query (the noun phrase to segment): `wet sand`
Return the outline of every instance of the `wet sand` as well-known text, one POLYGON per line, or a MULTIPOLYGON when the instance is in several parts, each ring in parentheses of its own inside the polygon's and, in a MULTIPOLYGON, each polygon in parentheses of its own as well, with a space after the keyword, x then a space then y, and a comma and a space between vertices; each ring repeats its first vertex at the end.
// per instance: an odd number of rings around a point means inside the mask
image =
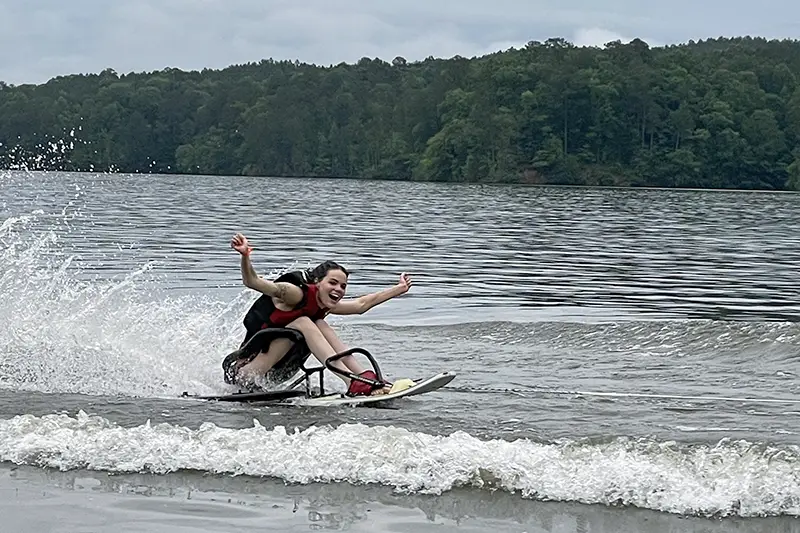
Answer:
POLYGON ((800 533, 800 518, 738 519, 705 519, 672 515, 637 509, 525 500, 514 494, 473 490, 454 490, 439 496, 397 494, 385 487, 357 487, 346 484, 286 485, 280 481, 241 477, 236 478, 187 472, 167 475, 111 475, 104 472, 77 471, 63 472, 3 464, 0 468, 0 533, 84 533, 183 532, 187 533, 334 530, 381 532, 519 532, 538 533, 699 532, 706 533, 741 532, 800 533))

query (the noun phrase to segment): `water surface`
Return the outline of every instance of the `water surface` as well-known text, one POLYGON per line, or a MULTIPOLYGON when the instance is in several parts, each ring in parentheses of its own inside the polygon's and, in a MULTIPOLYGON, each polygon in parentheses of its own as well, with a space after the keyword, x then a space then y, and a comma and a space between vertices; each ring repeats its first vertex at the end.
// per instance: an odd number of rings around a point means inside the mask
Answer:
POLYGON ((480 501, 498 487, 522 507, 542 499, 700 516, 800 515, 798 340, 800 233, 800 195, 774 193, 452 185, 342 180, 4 173, 0 181, 0 458, 10 464, 101 472, 170 474, 187 470, 288 481, 310 487, 347 482, 355 486, 387 486, 411 495, 447 495, 463 489, 480 501), (256 295, 241 286, 238 255, 228 247, 231 234, 241 231, 252 238, 256 268, 265 275, 333 258, 352 269, 349 296, 390 287, 404 270, 414 276, 412 291, 361 316, 331 319, 347 344, 369 348, 389 377, 420 377, 447 369, 459 376, 445 391, 404 403, 400 409, 318 409, 210 404, 177 398, 183 392, 222 392, 220 361, 242 338, 241 318, 256 295))

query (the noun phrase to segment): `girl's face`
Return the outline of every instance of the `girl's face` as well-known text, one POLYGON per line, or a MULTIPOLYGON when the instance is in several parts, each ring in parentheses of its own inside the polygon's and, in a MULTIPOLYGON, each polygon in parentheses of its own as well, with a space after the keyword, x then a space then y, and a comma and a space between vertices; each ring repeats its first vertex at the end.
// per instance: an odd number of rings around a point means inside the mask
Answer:
POLYGON ((324 278, 317 283, 318 289, 318 303, 325 308, 331 308, 345 296, 347 284, 347 276, 341 270, 333 269, 328 271, 324 278))

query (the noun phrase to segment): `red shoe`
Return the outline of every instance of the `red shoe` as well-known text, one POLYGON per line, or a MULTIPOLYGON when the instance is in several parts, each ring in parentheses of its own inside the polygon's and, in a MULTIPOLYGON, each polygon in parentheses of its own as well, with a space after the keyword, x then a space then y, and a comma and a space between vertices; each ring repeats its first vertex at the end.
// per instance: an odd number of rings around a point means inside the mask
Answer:
MULTIPOLYGON (((382 388, 384 385, 381 381, 381 385, 374 385, 357 380, 352 380, 347 391, 347 396, 358 396, 362 395, 367 396, 371 394, 374 390, 382 388)), ((377 376, 372 370, 368 370, 361 373, 360 376, 370 380, 379 381, 377 376)))

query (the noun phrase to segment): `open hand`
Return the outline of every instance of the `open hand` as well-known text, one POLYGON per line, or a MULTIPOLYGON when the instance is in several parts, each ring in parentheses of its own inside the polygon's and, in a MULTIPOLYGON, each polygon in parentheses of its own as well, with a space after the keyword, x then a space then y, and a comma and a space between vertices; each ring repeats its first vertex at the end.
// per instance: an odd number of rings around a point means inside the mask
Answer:
POLYGON ((402 288, 402 293, 406 292, 412 287, 412 282, 410 276, 406 273, 402 273, 400 277, 400 282, 399 280, 398 286, 402 288))
POLYGON ((231 247, 241 254, 244 255, 249 255, 252 249, 246 237, 240 233, 236 233, 233 237, 231 241, 231 247))

